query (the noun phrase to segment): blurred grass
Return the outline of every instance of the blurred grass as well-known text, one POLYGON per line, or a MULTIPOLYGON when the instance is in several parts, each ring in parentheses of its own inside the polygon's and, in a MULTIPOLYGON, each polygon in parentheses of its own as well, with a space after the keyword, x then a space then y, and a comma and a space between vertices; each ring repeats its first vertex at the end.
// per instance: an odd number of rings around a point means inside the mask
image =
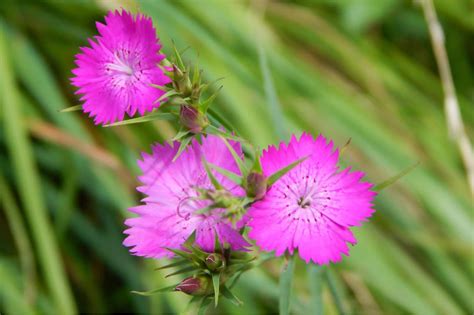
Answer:
MULTIPOLYGON (((463 314, 473 313, 473 206, 461 160, 455 146, 448 138, 442 106, 443 96, 421 10, 411 2, 402 0, 358 1, 301 0, 289 1, 147 1, 139 1, 139 9, 153 18, 167 53, 172 39, 180 48, 191 47, 185 56, 188 60, 198 59, 208 81, 225 76, 224 88, 216 100, 214 110, 232 123, 242 135, 261 147, 278 142, 281 135, 304 130, 314 133, 322 132, 341 146, 351 137, 352 142, 344 157, 347 162, 367 172, 370 180, 379 182, 417 161, 422 163, 416 170, 377 197, 375 215, 369 223, 357 230, 358 243, 340 265, 331 267, 331 278, 343 308, 354 314, 463 314)), ((77 48, 86 44, 86 38, 95 34, 94 21, 101 20, 106 10, 118 4, 111 1, 24 1, 5 0, 0 3, 0 85, 2 89, 0 117, 0 190, 2 209, 0 213, 0 312, 28 314, 74 313, 74 304, 80 312, 180 312, 190 298, 179 294, 169 294, 148 298, 132 296, 128 291, 150 289, 175 283, 154 270, 157 262, 131 257, 121 243, 124 217, 128 206, 136 204, 140 197, 135 191, 136 159, 140 150, 147 150, 152 142, 168 139, 175 129, 167 122, 104 129, 93 126, 91 120, 77 112, 59 114, 58 110, 78 104, 68 80, 77 48)), ((436 0, 435 4, 446 34, 446 42, 462 112, 469 136, 473 138, 474 114, 474 5, 466 0, 436 0)), ((275 313, 278 299, 278 275, 282 261, 273 260, 244 275, 236 288, 236 294, 246 303, 239 309, 226 302, 210 313, 275 313)), ((326 278, 300 261, 296 261, 291 314, 306 314, 318 311, 313 292, 321 291, 325 314, 337 314, 337 309, 327 283, 319 287, 310 278, 326 278)))

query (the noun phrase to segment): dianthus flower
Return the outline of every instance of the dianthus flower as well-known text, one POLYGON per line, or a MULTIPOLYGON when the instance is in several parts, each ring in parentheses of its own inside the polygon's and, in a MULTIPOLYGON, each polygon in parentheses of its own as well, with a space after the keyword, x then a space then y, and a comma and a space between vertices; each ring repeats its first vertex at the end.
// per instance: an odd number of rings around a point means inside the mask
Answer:
POLYGON ((75 62, 77 66, 72 72, 75 76, 71 79, 73 85, 79 88, 76 93, 82 95, 83 109, 89 116, 94 117, 95 124, 105 124, 123 120, 125 114, 133 117, 137 112, 142 115, 161 105, 157 101, 165 92, 155 86, 163 86, 171 81, 157 64, 166 57, 159 53, 161 46, 158 41, 151 19, 140 14, 135 16, 125 11, 115 11, 108 14, 105 18, 105 24, 97 22, 96 26, 100 35, 95 37, 96 41, 89 39, 90 47, 81 47, 81 53, 77 54, 75 62))
MULTIPOLYGON (((179 141, 172 144, 157 144, 153 146, 151 155, 143 153, 139 165, 143 173, 138 179, 144 184, 137 189, 147 196, 143 200, 145 204, 128 209, 140 216, 128 219, 124 222, 129 227, 124 233, 128 235, 124 242, 125 246, 133 247, 130 252, 140 256, 158 258, 174 254, 165 248, 179 249, 182 245, 195 230, 195 243, 204 250, 210 252, 214 251, 216 236, 222 245, 227 244, 234 250, 242 250, 249 245, 222 215, 225 209, 218 208, 201 214, 195 212, 210 205, 211 201, 207 200, 199 200, 199 189, 212 190, 213 186, 205 170, 202 159, 234 173, 239 174, 237 165, 226 145, 219 137, 210 135, 202 138, 202 145, 194 140, 176 160, 172 161, 179 148, 179 141)), ((242 188, 218 173, 214 173, 217 179, 227 191, 235 195, 244 196, 242 188)), ((242 154, 241 147, 237 142, 232 144, 237 153, 242 154)))
POLYGON ((376 193, 370 190, 373 184, 359 181, 364 175, 363 171, 350 172, 350 168, 338 172, 338 150, 333 151, 333 143, 329 142, 321 135, 316 139, 304 133, 298 141, 293 135, 288 145, 282 144, 277 148, 270 146, 262 155, 261 159, 264 175, 268 176, 297 160, 306 157, 306 159, 282 177, 270 187, 263 199, 253 204, 248 212, 250 230, 249 235, 263 250, 274 251, 276 256, 280 256, 288 250, 291 255, 297 249, 301 258, 307 262, 311 260, 318 264, 341 261, 342 254, 349 255, 348 243, 355 244, 356 240, 349 228, 360 224, 374 213, 372 202, 376 193))

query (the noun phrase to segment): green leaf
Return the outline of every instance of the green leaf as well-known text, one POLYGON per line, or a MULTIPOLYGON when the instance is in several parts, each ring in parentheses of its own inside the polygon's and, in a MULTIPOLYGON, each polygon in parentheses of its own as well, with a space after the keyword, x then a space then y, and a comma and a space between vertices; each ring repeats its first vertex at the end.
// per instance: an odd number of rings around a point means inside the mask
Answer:
POLYGON ((216 206, 211 204, 211 205, 199 209, 194 212, 196 214, 203 214, 207 213, 211 210, 216 209, 216 206))
POLYGON ((213 185, 216 190, 219 190, 223 188, 214 175, 211 171, 209 166, 203 155, 202 158, 202 162, 204 166, 206 173, 209 179, 213 185))
POLYGON ((69 107, 68 107, 64 109, 58 111, 61 113, 69 112, 78 111, 82 110, 82 105, 77 105, 69 107))
POLYGON ((161 96, 156 100, 153 103, 155 104, 159 102, 163 101, 163 100, 175 95, 176 95, 180 94, 176 91, 177 90, 171 89, 161 96))
POLYGON ((201 82, 201 77, 202 71, 199 70, 199 64, 200 63, 196 62, 193 70, 192 85, 195 86, 199 86, 201 82))
POLYGON ((238 185, 241 185, 242 183, 242 178, 236 174, 226 169, 220 167, 211 163, 208 163, 209 166, 233 182, 238 185))
POLYGON ((185 65, 181 57, 181 55, 177 49, 175 44, 173 41, 172 45, 172 49, 173 47, 174 54, 176 61, 177 66, 181 69, 179 70, 183 70, 185 69, 185 65))
POLYGON ((192 257, 191 253, 189 252, 177 249, 171 249, 173 248, 164 247, 168 250, 179 256, 187 259, 191 259, 192 257))
POLYGON ((233 140, 239 142, 247 142, 246 140, 234 135, 227 131, 224 131, 212 125, 208 125, 205 130, 206 133, 208 134, 212 134, 214 135, 223 137, 227 139, 233 140))
POLYGON ((110 124, 104 125, 104 127, 112 127, 126 125, 133 124, 142 123, 155 120, 172 120, 176 119, 176 116, 170 113, 154 113, 145 116, 129 119, 117 122, 110 124))
POLYGON ((227 130, 231 130, 235 132, 238 136, 239 134, 236 128, 234 128, 232 124, 226 119, 223 117, 211 107, 211 108, 208 109, 208 113, 212 119, 216 121, 221 125, 227 130))
POLYGON ((157 270, 161 270, 174 267, 183 265, 189 263, 189 261, 184 259, 179 259, 178 257, 178 261, 171 263, 154 269, 157 270))
POLYGON ((389 186, 393 184, 404 176, 411 172, 414 169, 420 164, 420 162, 416 162, 416 163, 408 167, 396 175, 378 184, 373 187, 373 190, 378 191, 380 191, 389 186))
POLYGON ((270 187, 272 185, 279 179, 290 171, 295 167, 308 158, 306 157, 308 156, 301 158, 285 167, 279 170, 273 174, 268 177, 268 187, 270 187))
POLYGON ((198 311, 198 315, 204 315, 207 308, 211 302, 211 299, 209 298, 204 298, 202 302, 199 307, 198 311))
POLYGON ((152 290, 148 291, 131 291, 131 293, 143 296, 151 296, 158 293, 171 292, 173 292, 178 284, 174 285, 173 285, 162 288, 152 290))
POLYGON ((280 275, 279 288, 280 289, 279 296, 279 315, 290 315, 290 305, 292 289, 293 277, 294 276, 295 256, 290 256, 287 262, 284 266, 282 271, 280 275))
POLYGON ((166 278, 176 275, 189 272, 194 270, 197 268, 194 266, 190 266, 183 268, 176 271, 170 274, 168 274, 164 277, 166 278))
POLYGON ((180 145, 176 154, 173 158, 172 162, 175 162, 181 154, 186 148, 191 141, 193 137, 192 135, 188 135, 187 137, 184 137, 180 143, 180 145))
POLYGON ((222 88, 222 86, 220 86, 211 96, 204 101, 199 104, 200 109, 205 113, 206 113, 210 105, 214 99, 215 99, 222 88))
POLYGON ((243 302, 236 296, 224 285, 222 287, 222 295, 226 298, 230 300, 234 305, 239 306, 243 304, 243 302))
POLYGON ((352 138, 349 138, 347 141, 340 150, 339 153, 339 154, 341 157, 348 148, 351 142, 352 138))
POLYGON ((236 163, 242 176, 243 176, 248 173, 248 171, 242 159, 237 153, 224 136, 220 136, 221 138, 224 142, 230 152, 236 163))
POLYGON ((212 274, 212 281, 214 290, 214 294, 215 306, 216 308, 218 304, 219 293, 220 283, 220 275, 219 273, 216 273, 212 274))
POLYGON ((190 131, 182 129, 180 129, 176 135, 170 140, 174 141, 178 141, 187 136, 190 135, 190 131))

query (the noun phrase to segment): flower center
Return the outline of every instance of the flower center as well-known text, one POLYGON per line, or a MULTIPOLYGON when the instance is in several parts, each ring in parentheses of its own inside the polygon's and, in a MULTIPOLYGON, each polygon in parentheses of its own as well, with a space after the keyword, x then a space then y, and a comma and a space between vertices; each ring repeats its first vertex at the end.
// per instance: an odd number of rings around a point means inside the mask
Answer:
POLYGON ((300 207, 304 209, 308 208, 311 204, 311 202, 310 197, 306 196, 307 197, 300 197, 297 202, 300 207))
POLYGON ((121 59, 117 57, 116 58, 114 61, 115 62, 109 63, 107 65, 107 69, 116 71, 117 72, 120 74, 129 75, 127 76, 132 76, 134 72, 133 68, 128 64, 126 63, 121 59))

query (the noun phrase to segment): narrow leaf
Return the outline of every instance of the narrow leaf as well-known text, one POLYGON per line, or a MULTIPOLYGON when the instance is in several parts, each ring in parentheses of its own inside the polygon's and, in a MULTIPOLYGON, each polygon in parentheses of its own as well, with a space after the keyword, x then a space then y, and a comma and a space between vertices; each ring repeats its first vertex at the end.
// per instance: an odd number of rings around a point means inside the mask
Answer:
POLYGON ((161 270, 169 268, 183 265, 190 262, 188 260, 180 259, 177 261, 163 266, 153 269, 156 270, 161 270))
POLYGON ((222 139, 229 150, 237 165, 241 174, 243 175, 248 173, 247 170, 247 169, 243 162, 241 158, 234 149, 232 145, 229 143, 225 137, 221 136, 221 140, 222 139))
POLYGON ((61 113, 69 112, 78 111, 82 110, 82 105, 77 105, 69 107, 68 107, 64 109, 58 111, 61 113))
POLYGON ((142 123, 155 120, 173 120, 176 118, 174 114, 168 113, 153 113, 155 114, 150 114, 145 116, 129 119, 117 122, 110 124, 104 125, 104 127, 112 127, 126 125, 140 123, 142 123))
POLYGON ((220 279, 220 274, 218 273, 214 273, 212 276, 212 279, 214 291, 215 308, 216 306, 217 308, 219 295, 220 279))
POLYGON ((238 299, 238 297, 233 294, 226 286, 223 286, 222 289, 222 295, 226 298, 230 300, 234 305, 239 306, 243 304, 243 302, 238 299))
POLYGON ((238 185, 241 185, 242 181, 242 178, 236 174, 232 172, 218 166, 211 163, 208 163, 209 167, 213 169, 233 182, 238 185))
POLYGON ((199 86, 200 82, 201 75, 201 71, 199 69, 199 64, 197 61, 194 67, 193 73, 192 84, 194 86, 199 86))
POLYGON ((165 276, 165 278, 166 278, 176 275, 189 272, 194 270, 195 268, 195 266, 190 266, 183 268, 176 271, 172 273, 165 276))
POLYGON ((193 296, 182 313, 180 314, 188 314, 194 305, 200 301, 204 300, 202 299, 206 299, 204 296, 204 298, 201 296, 193 296))
POLYGON ((144 296, 150 296, 159 293, 168 292, 172 292, 178 284, 177 284, 175 285, 174 285, 162 288, 152 290, 148 291, 131 291, 131 293, 144 296))
POLYGON ((178 141, 187 136, 191 134, 190 133, 188 130, 180 129, 182 130, 179 130, 177 134, 172 138, 172 141, 178 141))
POLYGON ((290 305, 292 286, 293 279, 294 273, 295 260, 294 256, 290 256, 287 263, 284 267, 280 275, 279 290, 280 288, 279 305, 279 315, 289 315, 290 311, 290 305))
POLYGON ((191 141, 193 137, 191 136, 193 135, 189 135, 189 136, 183 138, 181 142, 178 150, 176 154, 173 158, 172 162, 175 162, 188 145, 191 141))
POLYGON ((210 105, 214 99, 215 99, 222 88, 224 86, 220 86, 209 98, 199 104, 200 109, 205 113, 206 113, 210 105))
POLYGON ((202 302, 199 307, 198 311, 198 315, 204 315, 206 310, 208 306, 211 302, 210 298, 204 298, 202 302))
POLYGON ((224 138, 240 142, 246 142, 246 140, 236 136, 232 134, 227 131, 224 131, 212 125, 209 125, 205 130, 207 134, 212 134, 218 136, 224 137, 224 138))
POLYGON ((218 113, 217 113, 212 107, 208 109, 208 113, 210 116, 210 118, 216 122, 217 122, 227 130, 233 130, 238 136, 238 132, 237 131, 228 120, 223 117, 218 113))
POLYGON ((177 65, 181 70, 185 69, 185 66, 180 54, 175 45, 173 41, 173 47, 174 53, 176 60, 177 65))
POLYGON ((180 94, 175 90, 173 89, 166 92, 166 93, 161 96, 156 100, 153 103, 155 104, 161 102, 166 99, 172 96, 180 94))
POLYGON ((211 171, 209 166, 203 155, 202 157, 202 162, 204 166, 206 173, 209 179, 213 185, 216 190, 222 189, 222 186, 218 181, 214 175, 211 171))
POLYGON ((178 249, 166 248, 168 250, 179 256, 187 259, 191 259, 192 257, 191 253, 181 250, 178 249))
POLYGON ((216 208, 214 205, 210 205, 208 206, 207 206, 203 208, 199 209, 194 212, 196 214, 204 214, 216 208))
POLYGON ((401 178, 406 175, 410 172, 420 164, 420 162, 416 162, 416 163, 408 167, 396 175, 378 184, 373 187, 373 190, 378 191, 380 191, 389 186, 393 184, 401 178))
POLYGON ((301 158, 285 167, 279 170, 273 174, 269 176, 268 181, 268 187, 269 187, 275 183, 275 182, 294 168, 302 162, 307 159, 307 155, 306 157, 301 158))
POLYGON ((348 148, 351 142, 352 138, 349 138, 342 148, 341 148, 339 152, 340 152, 340 155, 341 157, 348 148))

